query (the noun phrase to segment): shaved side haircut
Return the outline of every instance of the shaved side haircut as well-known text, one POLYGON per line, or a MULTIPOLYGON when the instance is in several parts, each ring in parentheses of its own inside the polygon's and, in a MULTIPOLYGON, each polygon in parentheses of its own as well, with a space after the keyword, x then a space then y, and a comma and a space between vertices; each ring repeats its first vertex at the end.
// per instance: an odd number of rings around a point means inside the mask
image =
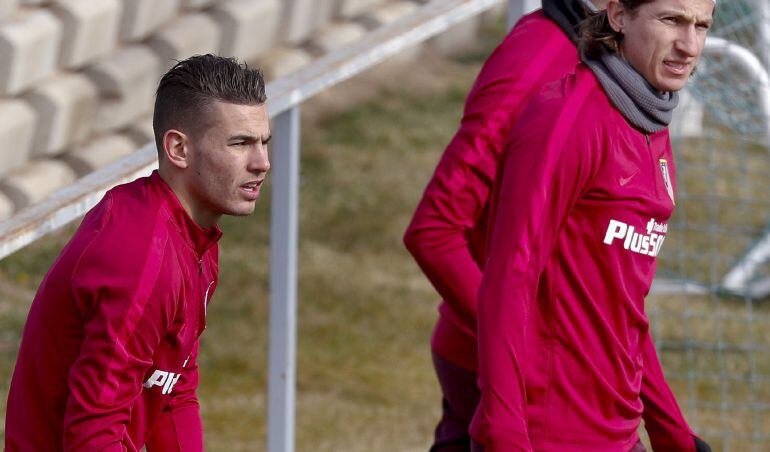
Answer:
POLYGON ((261 70, 253 69, 233 58, 227 58, 211 54, 193 56, 177 63, 162 77, 157 88, 153 119, 153 127, 156 146, 160 155, 163 148, 163 136, 169 129, 177 129, 186 133, 192 133, 199 129, 206 117, 207 110, 214 101, 219 101, 243 105, 260 105, 266 103, 265 82, 261 70))

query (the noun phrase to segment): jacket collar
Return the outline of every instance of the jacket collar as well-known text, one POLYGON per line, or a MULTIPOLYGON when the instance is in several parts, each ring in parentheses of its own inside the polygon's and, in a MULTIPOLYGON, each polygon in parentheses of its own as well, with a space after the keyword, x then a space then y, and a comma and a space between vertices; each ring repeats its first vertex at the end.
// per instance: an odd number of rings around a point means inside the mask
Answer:
POLYGON ((190 247, 194 249, 197 255, 201 256, 205 251, 216 243, 223 234, 217 224, 208 228, 202 228, 196 223, 185 210, 179 201, 176 195, 168 185, 159 175, 157 169, 149 176, 149 183, 162 197, 169 212, 170 218, 190 247))

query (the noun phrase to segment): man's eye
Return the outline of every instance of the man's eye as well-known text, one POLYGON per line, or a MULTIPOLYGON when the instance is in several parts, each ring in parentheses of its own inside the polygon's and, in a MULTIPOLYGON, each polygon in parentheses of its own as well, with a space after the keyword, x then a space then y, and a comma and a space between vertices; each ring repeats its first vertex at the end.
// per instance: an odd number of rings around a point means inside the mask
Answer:
POLYGON ((675 17, 665 17, 661 20, 666 23, 674 25, 678 23, 678 19, 675 17))

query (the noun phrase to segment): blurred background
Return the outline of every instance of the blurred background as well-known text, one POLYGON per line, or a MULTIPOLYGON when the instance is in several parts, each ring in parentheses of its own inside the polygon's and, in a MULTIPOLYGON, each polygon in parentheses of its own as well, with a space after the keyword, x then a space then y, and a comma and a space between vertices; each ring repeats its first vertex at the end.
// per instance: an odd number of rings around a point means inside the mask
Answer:
MULTIPOLYGON (((459 123, 463 102, 483 62, 505 35, 507 7, 516 15, 539 2, 489 2, 476 14, 338 85, 328 88, 301 105, 298 284, 296 449, 300 451, 427 451, 440 413, 440 396, 430 360, 429 340, 439 298, 402 246, 401 237, 435 165, 459 123)), ((395 29, 443 0, 0 0, 0 221, 0 232, 8 230, 41 202, 50 202, 86 175, 130 156, 152 140, 151 113, 156 82, 175 60, 206 52, 233 55, 265 71, 269 82, 293 79, 379 32, 395 29)), ((770 3, 766 0, 719 0, 714 31, 698 72, 686 90, 671 129, 677 167, 677 209, 659 259, 658 274, 647 306, 664 370, 691 425, 718 451, 770 451, 770 148, 770 76, 770 3)), ((220 284, 208 313, 208 328, 202 339, 200 396, 208 450, 266 450, 271 189, 248 218, 224 218, 220 246, 220 284)), ((6 395, 29 305, 46 270, 73 232, 76 222, 0 260, 0 421, 4 420, 6 395)))

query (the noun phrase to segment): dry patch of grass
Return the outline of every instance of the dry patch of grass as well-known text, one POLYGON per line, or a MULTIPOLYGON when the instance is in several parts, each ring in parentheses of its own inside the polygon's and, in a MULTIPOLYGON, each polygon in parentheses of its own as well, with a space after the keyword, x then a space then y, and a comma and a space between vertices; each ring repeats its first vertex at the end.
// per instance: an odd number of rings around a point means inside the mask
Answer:
POLYGON ((768 194, 768 182, 770 178, 770 157, 766 148, 756 144, 755 140, 742 137, 730 132, 714 127, 710 137, 684 139, 674 143, 677 159, 678 199, 674 215, 669 223, 673 230, 669 235, 659 260, 659 273, 694 280, 707 285, 718 285, 723 277, 770 225, 770 198, 768 194))
POLYGON ((767 435, 770 430, 770 334, 767 326, 770 322, 770 304, 762 300, 723 298, 716 295, 656 295, 647 298, 647 307, 656 341, 663 348, 660 357, 667 379, 692 427, 709 441, 714 450, 755 451, 769 450, 770 442, 767 435), (754 437, 763 434, 764 438, 754 437))

